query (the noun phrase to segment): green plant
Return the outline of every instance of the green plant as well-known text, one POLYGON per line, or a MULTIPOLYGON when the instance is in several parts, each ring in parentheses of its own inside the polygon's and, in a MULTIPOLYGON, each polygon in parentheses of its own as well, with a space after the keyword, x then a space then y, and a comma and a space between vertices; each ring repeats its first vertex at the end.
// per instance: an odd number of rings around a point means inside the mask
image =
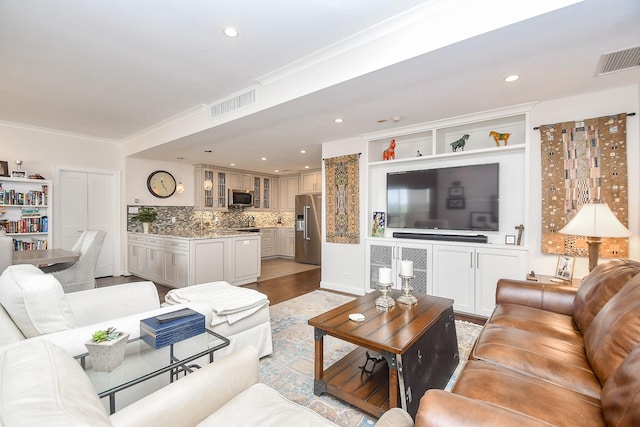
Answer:
POLYGON ((113 340, 117 338, 122 334, 113 327, 110 327, 105 330, 101 330, 95 331, 92 335, 92 341, 96 342, 96 343, 113 340))
POLYGON ((132 218, 139 221, 143 223, 150 223, 156 220, 157 218, 157 213, 153 208, 149 207, 141 207, 138 212, 138 214, 134 215, 132 218))

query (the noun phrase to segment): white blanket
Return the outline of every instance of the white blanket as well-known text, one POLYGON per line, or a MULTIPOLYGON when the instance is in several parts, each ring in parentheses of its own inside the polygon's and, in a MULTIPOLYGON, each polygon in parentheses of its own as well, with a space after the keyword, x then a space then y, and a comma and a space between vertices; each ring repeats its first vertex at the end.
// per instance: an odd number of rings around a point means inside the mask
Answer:
POLYGON ((226 322, 232 324, 240 320, 253 314, 263 307, 268 305, 269 301, 266 295, 254 290, 230 285, 230 284, 224 281, 214 282, 190 286, 183 288, 169 290, 164 300, 170 304, 177 304, 198 301, 205 301, 209 303, 213 312, 213 317, 212 326, 226 322))

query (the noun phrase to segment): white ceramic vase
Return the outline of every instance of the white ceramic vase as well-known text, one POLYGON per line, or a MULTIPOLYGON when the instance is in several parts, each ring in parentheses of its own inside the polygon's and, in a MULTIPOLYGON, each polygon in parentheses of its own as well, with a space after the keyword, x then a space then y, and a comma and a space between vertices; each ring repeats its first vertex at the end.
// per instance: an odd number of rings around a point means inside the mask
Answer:
POLYGON ((122 363, 124 359, 127 341, 128 341, 129 333, 122 333, 118 338, 111 340, 97 343, 91 340, 87 341, 85 344, 88 350, 91 366, 94 371, 105 372, 110 372, 122 363))
POLYGON ((142 223, 143 227, 143 232, 147 234, 148 234, 152 231, 151 230, 152 223, 148 222, 144 222, 142 223))

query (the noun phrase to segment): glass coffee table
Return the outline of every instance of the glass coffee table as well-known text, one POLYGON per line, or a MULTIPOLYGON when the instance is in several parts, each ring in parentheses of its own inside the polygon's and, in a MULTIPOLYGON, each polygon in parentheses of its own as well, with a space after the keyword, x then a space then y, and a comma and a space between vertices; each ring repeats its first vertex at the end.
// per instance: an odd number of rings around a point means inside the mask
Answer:
POLYGON ((185 375, 200 367, 201 363, 212 363, 214 358, 214 352, 229 345, 229 340, 216 332, 206 329, 204 333, 192 337, 158 349, 153 348, 140 338, 135 338, 128 341, 124 361, 111 372, 102 372, 94 371, 91 366, 91 358, 87 352, 76 356, 94 386, 100 398, 109 397, 109 410, 112 415, 116 410, 116 393, 125 391, 139 384, 142 389, 137 390, 137 395, 146 395, 165 385, 178 379, 180 375, 185 375))

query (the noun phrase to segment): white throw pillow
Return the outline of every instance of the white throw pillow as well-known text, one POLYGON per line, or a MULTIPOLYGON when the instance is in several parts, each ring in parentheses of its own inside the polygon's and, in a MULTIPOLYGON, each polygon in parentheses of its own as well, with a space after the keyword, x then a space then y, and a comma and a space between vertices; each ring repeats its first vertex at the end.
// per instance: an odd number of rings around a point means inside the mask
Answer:
POLYGON ((45 274, 34 265, 15 265, 7 268, 0 277, 0 302, 9 314, 16 325, 27 338, 75 328, 75 323, 73 319, 73 314, 68 304, 62 287, 56 278, 49 274, 45 274))

